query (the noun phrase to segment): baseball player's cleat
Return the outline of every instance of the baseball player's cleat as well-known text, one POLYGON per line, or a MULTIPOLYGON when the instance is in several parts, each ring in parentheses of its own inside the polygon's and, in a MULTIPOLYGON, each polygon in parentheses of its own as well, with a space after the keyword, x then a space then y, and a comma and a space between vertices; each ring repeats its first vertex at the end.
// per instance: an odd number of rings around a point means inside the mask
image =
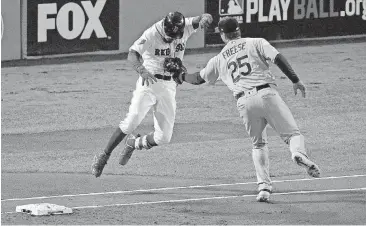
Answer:
POLYGON ((103 152, 99 154, 94 156, 94 160, 92 166, 92 174, 96 177, 100 177, 104 168, 107 163, 108 160, 110 156, 103 152))
POLYGON ((301 166, 305 168, 309 176, 316 178, 319 178, 320 176, 320 170, 318 166, 313 162, 305 155, 299 152, 296 152, 292 154, 292 158, 294 162, 301 166))
POLYGON ((125 146, 120 156, 119 160, 119 164, 122 165, 126 165, 128 162, 132 155, 132 154, 136 148, 135 147, 135 139, 138 137, 140 137, 140 134, 138 134, 135 136, 132 134, 131 134, 127 136, 125 142, 125 146))
POLYGON ((269 200, 270 195, 272 192, 272 186, 265 183, 260 183, 258 189, 259 193, 256 198, 257 201, 260 202, 268 202, 269 200))
POLYGON ((261 190, 263 191, 260 191, 256 198, 257 201, 260 202, 268 202, 269 200, 270 194, 271 193, 265 190, 261 190))

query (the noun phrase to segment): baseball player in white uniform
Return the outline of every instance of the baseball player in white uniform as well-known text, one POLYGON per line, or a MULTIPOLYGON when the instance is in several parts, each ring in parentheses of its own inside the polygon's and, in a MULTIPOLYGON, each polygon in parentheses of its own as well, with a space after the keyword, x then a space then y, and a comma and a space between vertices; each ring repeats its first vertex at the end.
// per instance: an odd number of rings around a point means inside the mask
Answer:
POLYGON ((176 102, 175 98, 177 85, 170 73, 164 71, 163 62, 168 57, 183 59, 187 41, 191 35, 198 30, 209 26, 212 22, 212 16, 209 14, 204 14, 200 16, 186 18, 179 12, 171 12, 163 19, 155 23, 142 34, 129 49, 128 59, 131 63, 134 69, 139 75, 133 95, 127 116, 120 124, 112 136, 103 152, 95 156, 92 166, 92 174, 99 178, 112 152, 119 143, 126 137, 124 150, 122 151, 119 162, 122 166, 127 163, 135 149, 149 149, 155 146, 165 144, 170 142, 172 135, 176 112, 176 102), (143 136, 133 134, 135 130, 146 116, 150 109, 153 109, 154 123, 154 132, 143 136))
POLYGON ((293 83, 295 94, 300 90, 304 98, 306 91, 304 84, 300 80, 283 55, 276 50, 269 42, 262 38, 241 38, 241 34, 237 20, 232 17, 226 17, 221 19, 218 26, 222 39, 226 45, 219 54, 209 60, 205 68, 198 72, 191 74, 182 74, 181 79, 192 84, 201 84, 206 82, 213 85, 219 78, 225 83, 232 92, 237 101, 237 107, 253 145, 252 156, 256 172, 259 193, 257 197, 258 201, 265 202, 269 200, 270 193, 272 192, 272 184, 269 172, 269 164, 266 129, 268 123, 280 136, 289 147, 294 162, 306 168, 308 174, 313 177, 320 177, 320 172, 319 167, 308 158, 304 143, 304 138, 300 131, 290 110, 279 94, 273 87, 275 84, 275 79, 269 69, 269 61, 276 64, 293 83))

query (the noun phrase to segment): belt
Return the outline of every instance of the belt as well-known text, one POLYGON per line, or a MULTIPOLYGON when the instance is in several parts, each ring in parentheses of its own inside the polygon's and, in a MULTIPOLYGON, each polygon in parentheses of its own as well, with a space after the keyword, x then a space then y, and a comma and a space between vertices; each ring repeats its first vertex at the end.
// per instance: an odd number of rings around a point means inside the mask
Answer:
POLYGON ((155 74, 154 76, 155 78, 164 80, 169 81, 171 80, 172 76, 167 76, 159 74, 155 74))
MULTIPOLYGON (((264 84, 256 87, 254 88, 258 91, 265 88, 270 88, 270 85, 268 84, 264 84)), ((243 91, 239 93, 235 96, 236 100, 237 100, 245 95, 245 92, 243 91)))

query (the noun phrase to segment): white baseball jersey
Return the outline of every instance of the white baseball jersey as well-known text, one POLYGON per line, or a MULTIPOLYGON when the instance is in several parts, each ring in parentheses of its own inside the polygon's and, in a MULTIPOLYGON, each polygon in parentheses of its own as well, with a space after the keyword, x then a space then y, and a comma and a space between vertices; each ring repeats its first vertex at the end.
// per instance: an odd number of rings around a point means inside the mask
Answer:
POLYGON ((200 71, 201 76, 208 84, 213 84, 220 78, 234 94, 234 96, 245 89, 251 89, 257 86, 265 84, 275 84, 275 79, 269 69, 269 61, 274 62, 275 58, 279 52, 267 41, 262 38, 241 38, 228 42, 226 45, 218 55, 210 59, 205 68, 200 71))
POLYGON ((180 39, 175 40, 171 43, 164 42, 163 19, 159 21, 146 30, 142 35, 130 48, 130 49, 138 52, 143 58, 143 65, 150 73, 155 74, 164 74, 163 65, 164 58, 169 57, 178 57, 183 60, 184 52, 186 47, 186 43, 189 37, 196 31, 193 27, 192 22, 194 17, 190 17, 185 19, 185 25, 183 37, 180 39))

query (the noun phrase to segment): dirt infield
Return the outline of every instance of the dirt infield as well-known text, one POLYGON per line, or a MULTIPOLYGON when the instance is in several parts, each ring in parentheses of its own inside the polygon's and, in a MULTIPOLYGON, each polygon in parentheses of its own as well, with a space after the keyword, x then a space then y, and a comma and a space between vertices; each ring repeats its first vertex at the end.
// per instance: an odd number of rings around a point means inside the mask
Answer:
MULTIPOLYGON (((275 190, 270 204, 255 203, 256 190, 254 168, 251 161, 251 146, 236 109, 234 100, 226 86, 220 83, 215 86, 195 86, 187 84, 178 87, 176 124, 171 144, 155 148, 147 152, 136 152, 127 166, 121 167, 117 161, 121 146, 116 149, 101 178, 96 179, 89 173, 93 155, 103 149, 112 132, 127 111, 137 77, 125 60, 2 68, 2 126, 1 159, 2 168, 1 189, 2 206, 1 224, 220 224, 365 224, 366 189, 366 139, 365 135, 366 117, 366 63, 365 43, 279 48, 288 58, 308 88, 308 98, 293 95, 291 83, 274 67, 279 92, 288 104, 305 136, 310 155, 321 166, 323 179, 317 180, 300 180, 308 178, 303 169, 291 162, 288 148, 273 131, 269 128, 269 141, 271 169, 275 190), (46 202, 73 207, 75 213, 68 216, 32 217, 25 214, 14 213, 16 205, 46 202)), ((215 52, 185 56, 185 62, 190 72, 200 69, 215 52)), ((137 132, 146 132, 152 129, 152 118, 150 113, 137 132)))

